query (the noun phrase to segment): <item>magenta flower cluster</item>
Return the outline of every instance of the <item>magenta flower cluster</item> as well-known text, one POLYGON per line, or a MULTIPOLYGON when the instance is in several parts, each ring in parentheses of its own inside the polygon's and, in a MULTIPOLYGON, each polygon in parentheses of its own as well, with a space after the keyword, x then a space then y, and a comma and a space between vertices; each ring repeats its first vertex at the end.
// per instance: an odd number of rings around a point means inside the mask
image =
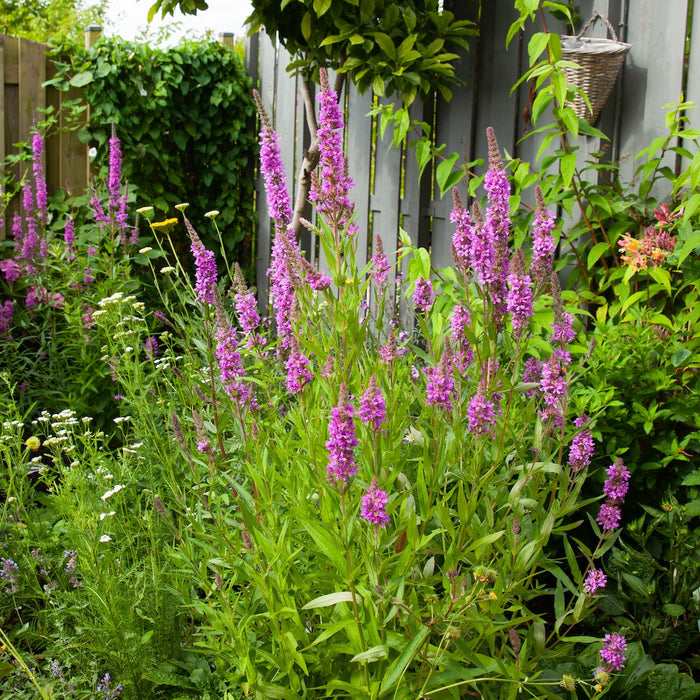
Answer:
POLYGON ((415 307, 418 312, 429 313, 434 302, 435 292, 431 281, 424 278, 419 278, 416 280, 413 298, 415 307))
POLYGON ((602 504, 598 515, 596 521, 602 528, 604 532, 612 531, 619 526, 621 519, 621 511, 620 507, 624 500, 628 490, 629 485, 630 473, 623 463, 621 459, 617 459, 615 463, 606 470, 608 477, 604 483, 603 492, 607 497, 606 502, 602 504))
POLYGON ((593 596, 600 589, 604 588, 607 582, 607 578, 603 571, 596 569, 590 570, 585 579, 583 585, 584 590, 589 596, 593 596))
POLYGON ((317 134, 320 156, 318 171, 314 171, 309 196, 310 201, 315 203, 318 213, 330 219, 333 225, 342 228, 348 227, 347 231, 351 234, 357 230, 357 225, 350 223, 354 208, 348 194, 354 183, 348 174, 348 166, 343 147, 343 138, 344 122, 342 113, 338 104, 338 95, 330 86, 325 68, 320 68, 319 75, 321 90, 318 97, 319 107, 319 122, 317 134))
POLYGON ((377 526, 384 528, 390 521, 389 517, 386 512, 386 506, 388 503, 388 494, 384 491, 380 489, 377 478, 373 478, 369 488, 362 498, 361 507, 361 517, 377 526))
POLYGON ((309 368, 310 361, 304 353, 298 340, 295 336, 291 338, 291 351, 287 360, 286 365, 287 374, 286 381, 286 388, 292 394, 296 394, 300 392, 304 386, 312 380, 313 375, 309 368))
POLYGON ((358 415, 361 421, 370 427, 373 431, 378 431, 381 426, 386 420, 386 404, 381 389, 377 386, 375 374, 370 377, 368 388, 360 398, 360 405, 358 411, 358 415))
POLYGON ((606 634, 603 640, 604 645, 600 652, 602 660, 610 670, 618 671, 625 667, 625 652, 627 648, 627 642, 624 636, 618 633, 606 634))
POLYGON ((426 385, 427 397, 427 404, 438 406, 449 412, 452 408, 452 402, 455 391, 455 383, 452 374, 452 360, 451 353, 445 350, 441 356, 438 366, 426 368, 425 372, 427 379, 426 385))
POLYGON ((469 311, 466 307, 457 304, 453 309, 453 314, 451 320, 451 326, 450 339, 453 351, 453 365, 457 372, 462 374, 466 374, 474 359, 474 353, 471 344, 466 335, 466 329, 472 327, 471 318, 469 311))
POLYGON ((327 468, 328 479, 334 478, 336 481, 347 482, 348 478, 357 472, 357 467, 354 455, 354 448, 358 445, 353 420, 354 410, 349 398, 347 386, 341 383, 338 405, 331 410, 331 420, 329 426, 329 438, 325 445, 329 452, 327 468))
POLYGON ((587 416, 583 415, 574 420, 574 426, 581 431, 573 438, 569 452, 568 464, 574 472, 578 472, 589 465, 594 451, 594 443, 589 426, 589 420, 587 416))

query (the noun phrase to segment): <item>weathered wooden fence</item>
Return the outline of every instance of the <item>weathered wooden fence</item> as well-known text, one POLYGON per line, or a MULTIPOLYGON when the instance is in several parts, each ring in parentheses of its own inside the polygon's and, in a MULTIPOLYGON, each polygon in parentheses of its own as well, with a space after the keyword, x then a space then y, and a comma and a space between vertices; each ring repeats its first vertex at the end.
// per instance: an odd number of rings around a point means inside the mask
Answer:
MULTIPOLYGON (((631 181, 637 164, 632 157, 655 137, 666 133, 664 105, 679 102, 682 93, 700 107, 700 5, 692 12, 693 0, 582 0, 577 4, 584 21, 596 11, 609 18, 622 40, 633 44, 622 72, 596 125, 611 141, 582 137, 582 150, 589 153, 607 148, 610 158, 621 163, 621 178, 631 181)), ((456 88, 449 104, 439 99, 435 103, 436 142, 447 144, 447 153, 458 152, 469 161, 487 157, 486 126, 493 126, 502 150, 533 164, 542 139, 536 135, 521 141, 529 127, 522 114, 528 99, 527 85, 510 95, 511 88, 528 67, 527 35, 514 39, 506 50, 505 35, 516 15, 512 0, 449 0, 444 4, 462 18, 478 22, 479 35, 457 64, 457 72, 466 87, 456 88)), ((450 242, 454 230, 448 219, 452 204, 450 196, 440 199, 426 176, 419 183, 414 154, 392 150, 389 137, 380 140, 367 115, 372 105, 372 94, 360 96, 351 85, 343 96, 346 108, 346 141, 360 233, 357 247, 362 258, 371 254, 374 234, 381 233, 388 255, 396 251, 399 225, 407 231, 413 241, 429 249, 435 267, 451 264, 450 242)), ((309 142, 299 79, 285 72, 290 59, 285 49, 277 48, 262 33, 248 41, 247 62, 280 139, 290 190, 293 194, 302 154, 309 142)), ((266 276, 272 235, 261 178, 257 187, 260 216, 256 260, 260 302, 265 303, 267 292, 266 276)), ((414 105, 415 118, 431 121, 430 105, 414 105)), ((599 22, 585 36, 605 36, 604 22, 599 22)), ((301 242, 311 260, 314 256, 315 242, 307 238, 301 242)), ((689 113, 693 126, 700 126, 699 113, 689 113)), ((565 32, 563 25, 548 30, 565 32)))
MULTIPOLYGON (((0 169, 7 155, 19 153, 16 144, 30 142, 34 125, 47 117, 42 111, 53 106, 53 113, 58 119, 56 126, 52 128, 45 147, 45 164, 48 187, 50 194, 60 187, 67 187, 75 192, 82 192, 88 182, 89 166, 87 147, 77 139, 75 131, 64 131, 66 115, 60 108, 63 101, 76 98, 80 93, 75 89, 65 94, 49 86, 42 86, 55 75, 54 65, 46 55, 47 45, 23 39, 0 35, 0 169)), ((0 240, 11 230, 12 218, 20 203, 13 201, 3 215, 5 223, 0 229, 0 240)), ((23 170, 16 164, 14 175, 21 178, 23 170)))

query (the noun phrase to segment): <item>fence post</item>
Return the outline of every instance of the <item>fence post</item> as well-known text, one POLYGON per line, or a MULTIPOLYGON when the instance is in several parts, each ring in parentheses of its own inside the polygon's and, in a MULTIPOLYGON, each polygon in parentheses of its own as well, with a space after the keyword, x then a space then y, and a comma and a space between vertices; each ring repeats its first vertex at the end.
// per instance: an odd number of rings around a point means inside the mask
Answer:
POLYGON ((231 49, 235 48, 234 47, 234 32, 221 32, 218 36, 219 43, 231 49))
POLYGON ((101 36, 102 32, 102 27, 98 25, 90 25, 84 29, 84 36, 85 48, 88 49, 95 45, 101 36))

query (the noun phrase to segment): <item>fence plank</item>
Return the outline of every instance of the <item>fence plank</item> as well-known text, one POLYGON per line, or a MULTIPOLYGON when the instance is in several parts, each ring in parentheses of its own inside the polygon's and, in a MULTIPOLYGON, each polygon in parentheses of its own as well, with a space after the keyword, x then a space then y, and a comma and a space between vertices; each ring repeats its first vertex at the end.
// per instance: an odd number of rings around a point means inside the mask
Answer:
MULTIPOLYGON (((621 179, 625 182, 631 181, 640 162, 633 159, 636 153, 655 138, 666 133, 664 105, 678 102, 682 89, 685 37, 685 21, 687 10, 687 0, 675 0, 672 4, 674 21, 669 21, 670 8, 668 3, 660 3, 656 0, 638 0, 630 10, 628 35, 632 48, 628 55, 625 73, 625 90, 621 121, 621 133, 620 146, 624 159, 620 169, 621 179)), ((659 187, 654 191, 657 196, 665 196, 667 188, 659 187)), ((673 166, 673 158, 669 158, 666 164, 673 166)))

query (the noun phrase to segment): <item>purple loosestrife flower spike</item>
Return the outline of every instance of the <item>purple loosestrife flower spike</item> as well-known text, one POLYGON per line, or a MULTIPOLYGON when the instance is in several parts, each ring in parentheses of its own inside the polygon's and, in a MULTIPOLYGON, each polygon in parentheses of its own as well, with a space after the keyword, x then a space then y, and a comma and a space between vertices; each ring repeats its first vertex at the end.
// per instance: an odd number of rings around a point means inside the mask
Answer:
POLYGON ((220 372, 220 377, 225 393, 240 406, 255 410, 257 406, 250 385, 244 381, 245 372, 239 351, 235 330, 227 317, 217 288, 214 287, 214 304, 216 312, 216 341, 215 356, 220 372))
POLYGON ((418 278, 416 281, 413 297, 416 310, 427 314, 431 310, 434 300, 435 294, 433 286, 431 281, 423 278, 418 278))
POLYGON ((628 490, 628 485, 630 474, 620 458, 606 470, 608 477, 604 484, 603 491, 607 498, 606 502, 602 504, 596 522, 602 527, 604 532, 612 531, 619 526, 621 519, 621 511, 619 506, 623 503, 628 490))
POLYGON ((395 335, 393 331, 391 331, 387 340, 387 343, 379 349, 379 351, 381 358, 381 364, 390 365, 403 354, 398 348, 395 335))
POLYGON ((159 347, 157 338, 154 336, 150 336, 145 340, 145 345, 146 359, 153 360, 157 357, 159 347))
POLYGON ((544 286, 550 278, 552 270, 552 259, 556 245, 552 232, 555 224, 554 215, 547 210, 539 184, 535 189, 537 206, 535 224, 533 234, 533 245, 532 252, 531 273, 538 287, 544 286))
MULTIPOLYGON (((350 222, 355 207, 349 198, 349 192, 354 184, 348 174, 348 166, 343 147, 343 138, 344 122, 342 113, 338 103, 338 95, 330 86, 326 70, 321 67, 319 74, 321 89, 318 97, 319 107, 319 115, 317 136, 319 143, 319 170, 313 174, 309 199, 316 204, 317 212, 330 218, 333 223, 342 228, 350 222)), ((357 229, 357 225, 351 225, 347 233, 352 233, 357 229)))
POLYGON ((236 262, 234 266, 236 293, 234 298, 237 316, 241 328, 245 334, 250 335, 254 333, 260 322, 260 318, 257 308, 257 304, 253 293, 248 289, 239 264, 236 262))
POLYGON ((493 263, 491 270, 485 270, 491 298, 494 311, 494 321, 499 323, 505 314, 506 308, 507 279, 509 272, 509 260, 510 252, 508 245, 511 229, 510 206, 509 202, 510 188, 503 166, 493 127, 487 127, 487 136, 489 151, 489 169, 484 177, 484 187, 487 193, 488 207, 483 231, 489 242, 493 263))
POLYGON ((497 411, 493 401, 488 398, 486 394, 486 382, 482 379, 479 383, 477 392, 469 402, 467 410, 468 424, 468 431, 477 436, 484 436, 492 434, 496 425, 497 411))
POLYGON ((518 249, 513 262, 512 271, 508 276, 508 285, 509 289, 506 303, 507 311, 511 314, 513 330, 516 335, 521 335, 533 315, 531 278, 525 271, 525 260, 522 249, 518 249))
POLYGON ((48 196, 44 165, 44 139, 38 131, 34 133, 32 140, 32 166, 36 192, 36 207, 39 220, 44 224, 48 224, 48 196))
POLYGON ((369 426, 376 432, 386 420, 386 404, 381 390, 377 385, 376 378, 373 374, 370 378, 368 388, 365 393, 361 396, 358 412, 358 416, 362 422, 369 426))
POLYGON ((583 587, 588 596, 593 596, 600 589, 604 588, 607 582, 607 578, 603 571, 596 569, 592 569, 588 574, 584 582, 583 587))
POLYGON ((313 376, 312 372, 308 369, 310 362, 302 350, 300 343, 296 337, 292 337, 291 342, 291 351, 286 363, 287 374, 286 383, 287 390, 292 394, 298 394, 304 386, 312 380, 313 376))
POLYGON ((67 260, 72 261, 74 258, 74 254, 75 250, 74 246, 75 242, 75 224, 71 216, 67 217, 64 229, 64 240, 66 247, 67 260))
POLYGON ((121 178, 122 156, 120 146, 120 141, 116 134, 116 128, 113 121, 111 131, 111 136, 109 140, 109 163, 108 186, 109 205, 110 209, 116 210, 119 206, 121 195, 121 178))
POLYGON ((455 224, 456 229, 452 239, 452 244, 456 258, 455 263, 458 268, 465 270, 472 266, 472 238, 473 228, 468 210, 464 208, 456 186, 453 190, 453 209, 450 215, 450 221, 455 224))
POLYGON ((331 410, 331 420, 329 426, 329 438, 326 444, 329 454, 327 469, 328 478, 345 483, 349 477, 356 473, 357 469, 354 456, 354 448, 358 443, 355 434, 353 419, 354 410, 350 400, 346 383, 341 383, 338 405, 331 410))
POLYGON ((217 281, 217 274, 215 258, 213 252, 207 250, 196 232, 187 218, 184 217, 185 225, 191 240, 191 251, 193 254, 195 262, 195 292, 199 301, 203 303, 214 303, 214 297, 217 281))
POLYGON ((14 312, 14 303, 11 299, 0 303, 0 338, 6 338, 11 339, 10 331, 12 327, 14 312))
POLYGON ((624 636, 616 633, 605 635, 603 640, 604 645, 600 652, 602 661, 612 670, 618 671, 625 667, 625 655, 624 653, 627 648, 627 642, 624 636))
POLYGON ((474 359, 474 353, 471 344, 466 336, 465 328, 472 328, 470 313, 467 308, 460 305, 456 305, 453 311, 453 315, 451 319, 451 328, 450 339, 454 350, 453 361, 454 366, 457 371, 462 374, 466 374, 470 365, 474 359))
POLYGON ((309 261, 302 257, 299 258, 305 274, 305 280, 314 291, 323 291, 329 288, 331 284, 331 279, 323 272, 316 269, 309 261))
POLYGON ((543 420, 553 419, 556 426, 562 425, 568 399, 568 383, 566 365, 555 352, 548 362, 542 366, 539 387, 543 400, 544 405, 539 412, 543 420))
POLYGON ((383 242, 381 237, 378 233, 375 237, 375 253, 372 259, 373 267, 373 277, 374 283, 378 286, 380 286, 386 282, 390 266, 384 250, 383 242))
POLYGON ((378 482, 377 478, 373 478, 369 488, 362 498, 361 509, 361 517, 370 522, 383 528, 391 521, 385 510, 388 502, 388 497, 387 493, 379 488, 378 482))
POLYGON ((452 375, 452 354, 450 349, 446 348, 443 352, 437 367, 426 368, 425 372, 427 377, 426 387, 427 395, 427 403, 438 406, 449 412, 452 407, 452 401, 454 394, 454 379, 452 375))
POLYGON ((594 451, 594 443, 588 423, 588 417, 584 415, 574 420, 574 426, 581 431, 574 437, 570 446, 568 464, 574 472, 578 472, 589 465, 594 451))

